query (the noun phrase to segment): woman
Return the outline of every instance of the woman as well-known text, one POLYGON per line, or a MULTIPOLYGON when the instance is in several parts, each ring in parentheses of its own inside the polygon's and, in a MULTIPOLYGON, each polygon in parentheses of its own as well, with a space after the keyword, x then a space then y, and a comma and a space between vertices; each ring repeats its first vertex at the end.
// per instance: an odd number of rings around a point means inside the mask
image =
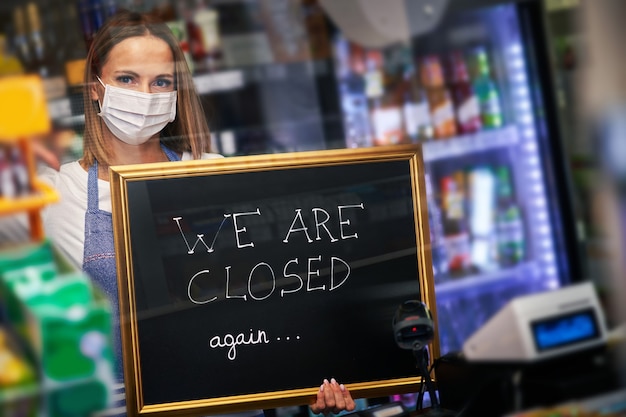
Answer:
MULTIPOLYGON (((181 49, 167 26, 154 20, 150 16, 126 11, 121 11, 110 19, 96 34, 87 56, 84 93, 85 111, 84 153, 82 159, 63 165, 58 172, 50 169, 42 176, 48 179, 61 195, 61 202, 47 208, 43 218, 47 235, 72 263, 81 268, 106 292, 112 303, 113 311, 117 312, 117 288, 108 168, 115 165, 215 158, 221 156, 209 153, 209 132, 202 107, 181 49)), ((310 409, 315 413, 337 412, 354 409, 354 403, 348 390, 334 380, 324 381, 310 409)), ((115 341, 119 348, 119 330, 115 341)), ((121 379, 121 367, 117 373, 121 379)))

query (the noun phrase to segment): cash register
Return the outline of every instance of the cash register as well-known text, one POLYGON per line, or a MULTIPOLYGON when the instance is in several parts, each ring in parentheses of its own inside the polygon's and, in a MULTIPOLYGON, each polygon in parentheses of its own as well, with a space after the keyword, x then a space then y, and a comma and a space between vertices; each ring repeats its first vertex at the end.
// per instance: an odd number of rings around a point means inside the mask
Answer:
POLYGON ((514 298, 464 342, 462 352, 448 354, 440 358, 435 368, 435 373, 441 404, 448 409, 457 410, 462 415, 501 415, 516 410, 561 403, 568 400, 587 397, 616 388, 618 377, 611 364, 611 359, 607 347, 607 332, 603 310, 593 285, 588 282, 539 293, 514 298))
POLYGON ((606 344, 607 336, 604 314, 592 283, 584 283, 546 292, 518 297, 512 300, 471 336, 463 344, 463 354, 469 361, 510 361, 531 362, 564 355, 606 344))

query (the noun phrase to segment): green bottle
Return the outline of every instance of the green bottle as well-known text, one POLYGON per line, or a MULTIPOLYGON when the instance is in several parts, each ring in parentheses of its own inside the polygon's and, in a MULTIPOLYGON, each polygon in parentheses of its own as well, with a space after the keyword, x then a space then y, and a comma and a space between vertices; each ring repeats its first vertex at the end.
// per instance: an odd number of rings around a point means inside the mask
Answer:
POLYGON ((483 128, 488 129, 501 127, 503 124, 503 116, 498 88, 492 77, 490 67, 489 58, 485 47, 480 46, 473 49, 470 54, 470 65, 472 69, 473 87, 479 102, 483 128))
POLYGON ((525 254, 525 239, 524 226, 521 209, 514 199, 512 183, 510 176, 509 168, 505 166, 501 166, 496 169, 497 183, 497 197, 498 203, 496 219, 497 242, 499 263, 502 267, 513 266, 523 261, 525 254))

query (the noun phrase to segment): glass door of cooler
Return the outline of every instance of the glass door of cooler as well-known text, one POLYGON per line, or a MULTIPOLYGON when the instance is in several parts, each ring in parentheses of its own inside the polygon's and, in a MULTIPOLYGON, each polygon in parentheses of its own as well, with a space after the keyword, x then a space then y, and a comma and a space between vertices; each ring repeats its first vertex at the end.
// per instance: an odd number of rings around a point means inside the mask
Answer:
POLYGON ((433 31, 415 38, 405 45, 394 45, 377 51, 364 48, 338 36, 335 41, 336 67, 343 111, 347 147, 372 146, 410 141, 423 143, 438 323, 441 354, 461 350, 464 341, 513 297, 560 287, 576 278, 574 225, 568 194, 568 182, 554 115, 550 109, 551 102, 549 78, 542 68, 541 44, 546 42, 542 33, 539 2, 515 2, 493 5, 487 7, 455 9, 453 1, 440 25, 433 31))
POLYGON ((576 278, 572 247, 567 244, 574 237, 570 203, 567 193, 568 183, 555 120, 549 108, 551 100, 547 74, 540 74, 540 66, 548 63, 542 61, 540 44, 547 44, 538 29, 541 25, 537 5, 524 6, 512 3, 450 14, 437 31, 414 40, 413 50, 419 64, 422 56, 436 56, 442 60, 456 120, 456 133, 424 143, 424 158, 427 169, 428 195, 439 334, 441 353, 461 350, 464 341, 512 298, 520 295, 557 288, 576 278), (458 56, 465 60, 474 95, 458 96, 458 56), (471 110, 479 114, 479 127, 469 125, 471 110))

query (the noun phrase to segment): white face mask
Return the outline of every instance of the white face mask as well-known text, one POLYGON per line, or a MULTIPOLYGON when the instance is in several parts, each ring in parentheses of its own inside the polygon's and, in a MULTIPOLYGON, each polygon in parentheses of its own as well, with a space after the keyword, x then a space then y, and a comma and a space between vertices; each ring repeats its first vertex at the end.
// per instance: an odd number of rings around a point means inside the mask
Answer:
POLYGON ((105 88, 104 98, 101 104, 99 116, 102 117, 109 130, 118 138, 124 142, 133 145, 139 145, 144 143, 164 128, 167 124, 175 119, 176 113, 177 92, 151 93, 140 92, 104 84, 98 76, 99 81, 105 88))

